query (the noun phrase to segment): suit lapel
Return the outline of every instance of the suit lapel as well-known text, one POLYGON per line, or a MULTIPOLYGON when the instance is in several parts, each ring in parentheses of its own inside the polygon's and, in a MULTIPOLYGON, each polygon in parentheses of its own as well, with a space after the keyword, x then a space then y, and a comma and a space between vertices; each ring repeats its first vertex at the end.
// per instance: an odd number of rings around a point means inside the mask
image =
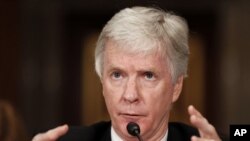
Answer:
POLYGON ((103 141, 111 141, 111 124, 108 129, 107 127, 107 129, 103 135, 102 139, 100 140, 103 141))

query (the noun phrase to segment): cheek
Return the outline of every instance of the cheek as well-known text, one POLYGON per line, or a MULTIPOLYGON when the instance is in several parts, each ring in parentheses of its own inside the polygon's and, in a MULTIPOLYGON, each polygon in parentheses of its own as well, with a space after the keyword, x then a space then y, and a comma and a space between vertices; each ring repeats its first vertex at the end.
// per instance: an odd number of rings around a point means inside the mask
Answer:
POLYGON ((115 95, 113 94, 114 92, 115 91, 108 86, 109 85, 104 84, 103 87, 103 95, 107 105, 109 105, 113 103, 114 102, 112 102, 115 95))
POLYGON ((149 109, 150 107, 152 111, 163 111, 167 109, 168 109, 169 105, 171 105, 172 97, 172 95, 171 94, 163 93, 165 94, 161 94, 160 96, 154 96, 150 98, 149 98, 148 102, 149 100, 148 104, 149 102, 149 109))
POLYGON ((146 102, 148 109, 153 113, 150 115, 154 115, 158 116, 159 114, 163 114, 169 111, 171 103, 172 103, 172 96, 173 96, 171 87, 164 87, 164 85, 159 87, 157 85, 156 87, 151 89, 147 89, 147 94, 143 96, 145 96, 145 104, 146 102))
POLYGON ((111 85, 109 84, 111 83, 103 83, 103 94, 106 104, 107 108, 110 114, 111 113, 115 110, 115 104, 116 106, 119 102, 120 96, 119 91, 120 90, 115 88, 111 85))
POLYGON ((103 88, 103 94, 107 109, 109 113, 109 115, 113 115, 110 113, 113 113, 115 111, 114 106, 111 105, 115 105, 115 103, 112 98, 112 97, 108 91, 107 88, 103 88))

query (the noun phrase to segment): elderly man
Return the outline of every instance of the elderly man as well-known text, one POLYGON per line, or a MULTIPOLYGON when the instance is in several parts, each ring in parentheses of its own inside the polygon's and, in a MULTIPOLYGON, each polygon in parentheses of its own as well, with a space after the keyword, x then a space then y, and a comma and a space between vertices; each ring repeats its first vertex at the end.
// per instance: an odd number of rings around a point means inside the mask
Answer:
POLYGON ((162 10, 144 7, 125 8, 119 12, 106 24, 101 33, 96 47, 95 56, 95 63, 96 71, 100 78, 103 88, 103 95, 112 122, 100 122, 88 127, 68 128, 67 125, 56 128, 44 133, 36 135, 32 141, 53 141, 59 139, 65 141, 123 141, 134 141, 138 140, 151 141, 186 141, 190 140, 195 141, 219 141, 221 140, 213 126, 192 106, 188 107, 191 122, 195 128, 179 123, 169 123, 169 119, 171 107, 178 98, 181 92, 184 78, 187 74, 187 69, 189 53, 188 42, 188 28, 184 19, 171 13, 168 13, 162 10), (137 133, 129 133, 130 128, 137 133))

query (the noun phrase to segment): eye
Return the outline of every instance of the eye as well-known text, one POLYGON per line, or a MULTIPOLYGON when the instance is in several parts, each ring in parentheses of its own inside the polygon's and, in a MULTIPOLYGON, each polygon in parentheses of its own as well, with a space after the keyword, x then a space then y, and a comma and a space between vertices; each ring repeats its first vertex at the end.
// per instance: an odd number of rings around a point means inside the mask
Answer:
POLYGON ((155 76, 153 72, 147 71, 149 72, 146 72, 144 73, 145 79, 150 80, 155 80, 155 76))
POLYGON ((111 76, 112 78, 118 80, 119 78, 120 80, 122 76, 120 72, 116 71, 112 73, 111 76))

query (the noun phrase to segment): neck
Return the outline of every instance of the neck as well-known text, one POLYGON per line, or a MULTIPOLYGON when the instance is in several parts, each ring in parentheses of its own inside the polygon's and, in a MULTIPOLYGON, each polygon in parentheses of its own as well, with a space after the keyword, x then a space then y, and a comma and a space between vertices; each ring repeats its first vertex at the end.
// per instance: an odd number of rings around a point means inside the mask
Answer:
MULTIPOLYGON (((112 126, 111 128, 111 141, 123 141, 123 140, 116 132, 112 126)), ((163 137, 155 138, 150 139, 150 141, 156 141, 154 140, 163 141, 167 141, 168 135, 168 129, 167 129, 163 137)), ((128 139, 125 140, 128 141, 137 141, 139 140, 135 137, 128 139)), ((146 141, 148 141, 147 139, 146 141)))
MULTIPOLYGON (((141 138, 145 141, 164 141, 162 140, 166 141, 167 137, 168 129, 168 118, 165 117, 165 119, 162 119, 158 126, 155 128, 153 132, 152 131, 152 130, 149 131, 141 134, 141 138)), ((112 141, 138 141, 138 139, 137 137, 127 136, 123 136, 117 133, 120 133, 118 132, 112 127, 111 131, 112 141)))

